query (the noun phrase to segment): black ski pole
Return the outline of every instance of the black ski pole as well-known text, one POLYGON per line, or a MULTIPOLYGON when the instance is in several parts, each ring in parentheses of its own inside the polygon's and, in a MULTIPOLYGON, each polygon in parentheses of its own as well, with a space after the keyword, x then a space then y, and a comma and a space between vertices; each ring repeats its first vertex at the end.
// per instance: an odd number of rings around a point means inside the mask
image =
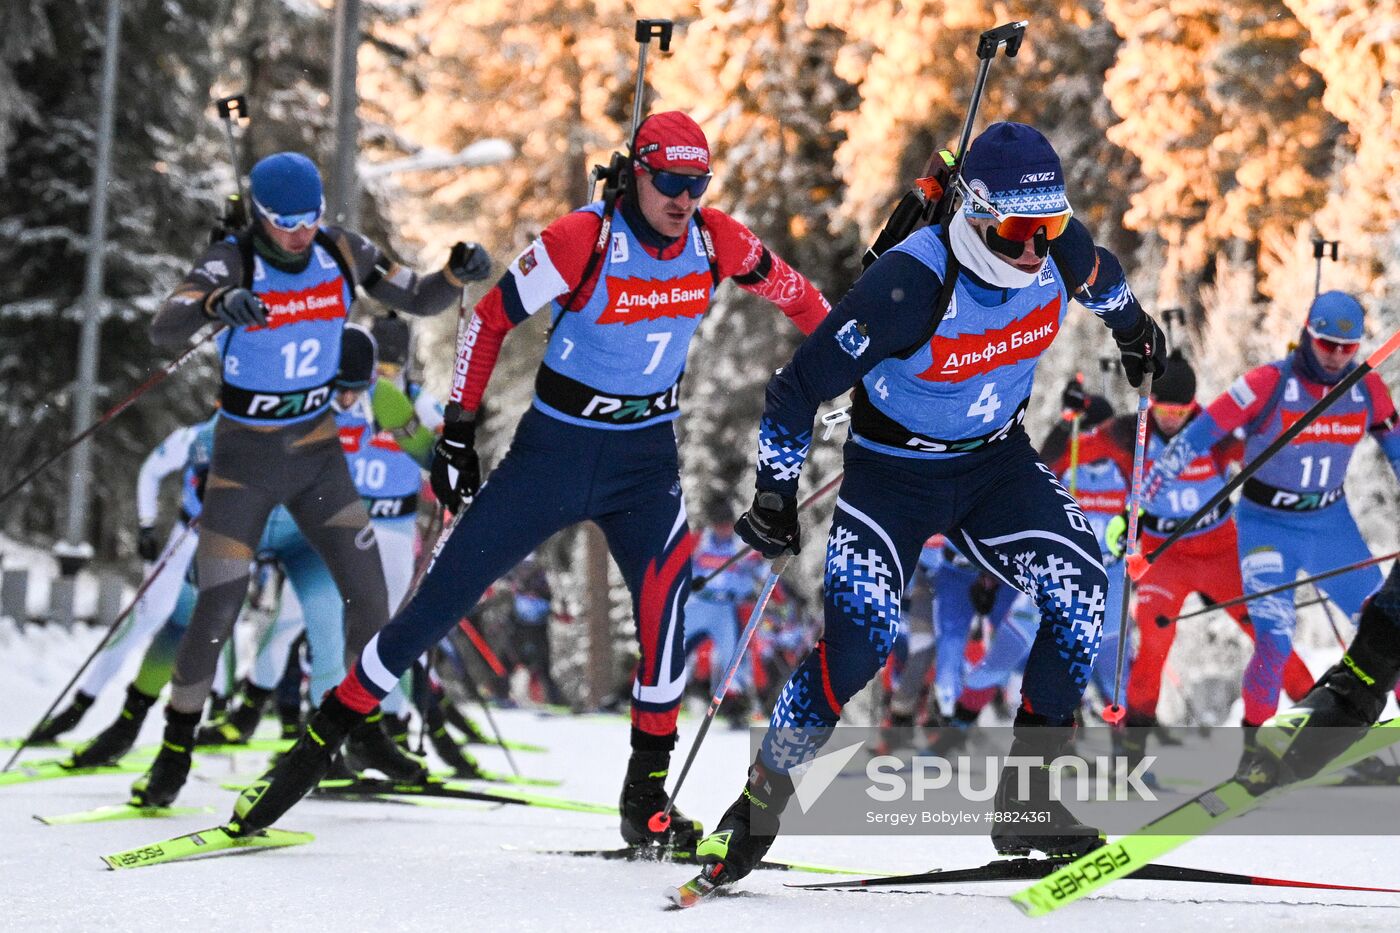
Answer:
POLYGON ((166 364, 88 427, 72 437, 0 494, 0 504, 24 487, 45 469, 73 448, 91 436, 123 412, 142 396, 167 378, 186 363, 200 347, 225 329, 226 325, 221 324, 191 345, 177 357, 166 364))
POLYGON ((1134 580, 1140 579, 1150 565, 1173 544, 1192 529, 1204 517, 1209 514, 1267 462, 1310 426, 1317 418, 1369 373, 1375 369, 1400 346, 1400 330, 1397 330, 1363 362, 1344 377, 1294 424, 1282 433, 1263 451, 1249 463, 1194 513, 1182 521, 1163 543, 1146 555, 1134 554, 1129 560, 1129 570, 1134 580))
POLYGON ((746 624, 741 633, 722 680, 714 693, 696 737, 688 753, 677 781, 669 796, 664 809, 652 815, 648 821, 649 830, 659 835, 664 833, 669 829, 676 798, 682 786, 712 722, 747 651, 750 642, 776 585, 792 555, 785 551, 772 562, 768 576, 746 624))
MULTIPOLYGON (((735 564, 752 554, 755 549, 751 546, 746 545, 729 558, 710 574, 693 579, 691 586, 692 592, 697 592, 705 588, 708 584, 735 564)), ((802 512, 837 488, 844 477, 844 471, 841 471, 833 478, 812 493, 797 506, 797 512, 802 512)))
POLYGON ((178 550, 178 546, 197 525, 199 518, 192 519, 167 547, 156 564, 152 568, 124 610, 117 615, 100 641, 72 676, 33 728, 29 730, 0 772, 8 771, 39 729, 50 717, 100 652, 106 647, 121 624, 133 611, 150 586, 159 576, 172 555, 178 550))
POLYGON ((1171 621, 1181 621, 1206 614, 1218 610, 1229 608, 1327 579, 1400 557, 1400 551, 1398 551, 1333 569, 1253 593, 1236 597, 1180 615, 1171 621))

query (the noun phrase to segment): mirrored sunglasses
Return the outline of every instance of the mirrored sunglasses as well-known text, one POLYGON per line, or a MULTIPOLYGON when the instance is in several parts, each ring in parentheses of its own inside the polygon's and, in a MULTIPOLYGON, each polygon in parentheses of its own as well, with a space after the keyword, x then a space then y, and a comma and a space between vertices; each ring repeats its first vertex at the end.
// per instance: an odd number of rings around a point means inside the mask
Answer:
POLYGON ((324 211, 324 199, 316 210, 289 214, 280 214, 269 210, 255 199, 254 204, 260 215, 264 217, 277 229, 287 232, 293 232, 303 229, 313 229, 317 226, 324 211))
POLYGON ((692 199, 697 199, 704 194, 712 178, 712 174, 690 175, 662 170, 651 169, 639 163, 642 169, 650 176, 653 186, 664 196, 672 198, 678 197, 684 192, 688 192, 692 199))

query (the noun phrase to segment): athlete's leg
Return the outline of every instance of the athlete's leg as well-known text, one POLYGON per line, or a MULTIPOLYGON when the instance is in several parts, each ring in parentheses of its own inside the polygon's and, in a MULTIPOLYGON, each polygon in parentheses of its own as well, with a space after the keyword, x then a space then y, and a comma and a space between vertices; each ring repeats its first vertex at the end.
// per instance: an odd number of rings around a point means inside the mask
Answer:
POLYGON ((291 579, 287 578, 283 582, 279 599, 277 615, 262 637, 249 676, 250 682, 262 689, 273 689, 278 686, 287 668, 289 652, 305 627, 305 616, 291 579))
POLYGON ((711 643, 709 688, 711 696, 719 686, 725 667, 732 656, 737 639, 734 629, 734 611, 732 603, 705 600, 702 594, 695 594, 686 601, 684 613, 685 623, 685 649, 687 657, 691 656, 695 647, 707 637, 711 643))
MULTIPOLYGON (((1368 560, 1373 556, 1352 516, 1345 500, 1317 512, 1315 520, 1318 530, 1313 552, 1304 568, 1308 573, 1318 573, 1368 560)), ((1379 567, 1373 565, 1348 572, 1320 582, 1317 587, 1353 622, 1358 617, 1365 599, 1383 584, 1383 574, 1379 567)))
POLYGON ((568 426, 532 410, 523 418, 508 454, 492 473, 469 508, 463 512, 413 597, 368 644, 336 693, 355 712, 368 713, 395 685, 416 659, 451 630, 473 608, 484 591, 554 533, 585 518, 584 506, 597 457, 591 436, 602 432, 568 426))
MULTIPOLYGON (((303 453, 307 467, 316 471, 317 480, 285 503, 307 541, 316 550, 335 583, 343 608, 343 636, 346 662, 356 657, 370 638, 384 626, 391 611, 377 539, 367 511, 352 482, 338 439, 332 439, 330 444, 318 445, 316 454, 303 453)), ((303 604, 309 629, 321 621, 303 594, 303 604)), ((329 659, 317 658, 318 648, 312 645, 313 663, 325 664, 329 659)))
POLYGON ((170 708, 186 715, 196 715, 202 710, 213 680, 219 652, 231 633, 247 592, 251 566, 267 517, 283 495, 275 486, 281 477, 268 463, 283 455, 283 438, 222 419, 216 425, 213 457, 206 482, 200 537, 194 563, 199 593, 186 637, 181 642, 172 674, 170 708))
POLYGON ((177 523, 172 528, 164 550, 157 563, 164 559, 164 564, 113 638, 94 659, 78 686, 78 692, 95 697, 118 672, 131 651, 147 642, 166 621, 174 610, 198 542, 198 532, 187 528, 183 523, 177 523))
MULTIPOLYGON (((1243 676, 1244 718, 1247 725, 1259 725, 1276 711, 1284 664, 1290 653, 1296 622, 1292 590, 1252 600, 1249 613, 1254 628, 1255 649, 1243 676)), ((1237 507, 1236 516, 1242 579, 1246 593, 1256 593, 1295 580, 1306 543, 1300 536, 1295 517, 1243 501, 1237 507)))
POLYGON ((1109 584, 1092 529, 1072 497, 1065 491, 1027 445, 1008 449, 996 466, 997 474, 982 485, 975 504, 949 539, 994 575, 1032 597, 1041 615, 1040 626, 1027 661, 1022 691, 1022 708, 1052 725, 1069 723, 1081 701, 1099 646, 1109 584))
POLYGON ((945 717, 951 717, 958 697, 962 690, 964 658, 970 628, 976 613, 969 597, 969 588, 977 578, 978 571, 945 561, 935 574, 934 587, 936 594, 933 601, 934 615, 935 659, 934 689, 939 713, 945 717))

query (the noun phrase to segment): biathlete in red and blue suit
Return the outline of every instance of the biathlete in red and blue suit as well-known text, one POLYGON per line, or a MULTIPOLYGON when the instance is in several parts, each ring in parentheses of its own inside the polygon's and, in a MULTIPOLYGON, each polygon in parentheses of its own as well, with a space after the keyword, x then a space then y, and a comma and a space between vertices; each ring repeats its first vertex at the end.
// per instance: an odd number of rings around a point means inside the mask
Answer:
MULTIPOLYGON (((557 531, 588 519, 600 525, 632 595, 640 652, 633 690, 632 751, 621 799, 623 837, 630 843, 659 841, 693 846, 700 829, 677 811, 669 833, 652 834, 646 821, 666 805, 665 782, 686 675, 682 606, 690 590, 692 537, 688 529, 673 427, 688 347, 720 281, 727 278, 778 306, 804 334, 812 332, 830 310, 823 295, 734 218, 698 204, 711 177, 709 145, 699 125, 681 112, 651 115, 637 130, 629 184, 611 219, 611 234, 598 262, 590 262, 605 206, 595 202, 551 223, 477 306, 458 353, 452 393, 432 475, 435 492, 450 510, 470 501, 413 598, 365 648, 358 663, 321 708, 310 729, 333 749, 337 739, 376 706, 417 656, 447 633, 491 584, 557 531), (508 453, 476 496, 480 468, 473 449, 476 415, 505 333, 547 305, 555 323, 538 373, 534 401, 520 422, 508 453)), ((271 775, 271 785, 251 788, 238 805, 235 820, 245 832, 268 825, 312 787, 330 760, 325 749, 306 737, 271 775)))
MULTIPOLYGON (((1345 499, 1343 484, 1355 446, 1369 433, 1379 442, 1393 469, 1400 475, 1400 430, 1392 397, 1379 375, 1371 372, 1245 482, 1236 512, 1243 589, 1247 595, 1295 580, 1299 572, 1318 573, 1371 558, 1345 499)), ((1294 423, 1354 367, 1354 358, 1364 333, 1364 309, 1351 295, 1331 290, 1314 299, 1297 346, 1287 357, 1244 373, 1173 441, 1158 459, 1145 484, 1148 510, 1173 478, 1240 429, 1245 435, 1244 461, 1249 462, 1294 423)), ((1274 713, 1297 619, 1291 590, 1249 602, 1256 646, 1243 678, 1245 727, 1257 726, 1274 713)), ((1373 565, 1321 581, 1318 588, 1349 617, 1356 618, 1366 597, 1380 586, 1383 573, 1373 565)))
MULTIPOLYGON (((1114 328, 1130 381, 1140 384, 1146 367, 1160 368, 1166 340, 1133 295, 1117 260, 1072 219, 1059 158, 1043 135, 1023 124, 997 123, 973 141, 963 165, 962 208, 945 227, 922 228, 879 258, 770 382, 760 428, 755 501, 736 529, 770 559, 801 545, 795 498, 818 405, 854 387, 853 419, 844 452, 845 473, 825 554, 825 634, 784 687, 744 791, 697 850, 707 879, 723 885, 747 874, 770 847, 792 785, 789 770, 813 758, 840 717, 842 706, 879 671, 895 639, 902 593, 924 541, 939 531, 974 564, 1034 598, 1042 620, 1028 661, 1012 753, 1052 759, 1064 746, 1097 652, 1108 584, 1093 529, 1081 510, 1037 456, 1022 426, 1038 360, 1056 337, 1072 294, 1114 328), (934 313, 952 253, 961 267, 942 320, 934 313)), ((1028 796, 1017 792, 1014 768, 1005 770, 992 807, 1000 813, 1024 808, 1051 814, 1051 822, 994 823, 993 840, 1000 851, 1078 852, 1098 844, 1099 832, 1081 824, 1049 792, 1048 769, 1031 769, 1028 796)))

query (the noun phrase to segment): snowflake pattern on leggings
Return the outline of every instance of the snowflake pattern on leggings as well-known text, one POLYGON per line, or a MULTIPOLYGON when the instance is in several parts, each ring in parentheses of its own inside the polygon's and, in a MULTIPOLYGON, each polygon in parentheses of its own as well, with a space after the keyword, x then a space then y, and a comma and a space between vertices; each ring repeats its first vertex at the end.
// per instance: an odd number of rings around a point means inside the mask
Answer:
POLYGON ((995 552, 1000 562, 1011 574, 1012 582, 1036 602, 1043 619, 1053 624, 1056 643, 1062 657, 1069 661, 1076 686, 1082 689, 1087 683, 1099 646, 1106 603, 1106 592, 1096 583, 1086 589, 1081 584, 1082 568, 1055 551, 1042 554, 1035 550, 1023 550, 1010 555, 1001 551, 995 552))
POLYGON ((903 581, 897 578, 879 549, 859 547, 858 536, 840 523, 834 525, 828 543, 824 583, 829 597, 848 619, 866 630, 867 636, 883 658, 892 648, 898 627, 903 581))

